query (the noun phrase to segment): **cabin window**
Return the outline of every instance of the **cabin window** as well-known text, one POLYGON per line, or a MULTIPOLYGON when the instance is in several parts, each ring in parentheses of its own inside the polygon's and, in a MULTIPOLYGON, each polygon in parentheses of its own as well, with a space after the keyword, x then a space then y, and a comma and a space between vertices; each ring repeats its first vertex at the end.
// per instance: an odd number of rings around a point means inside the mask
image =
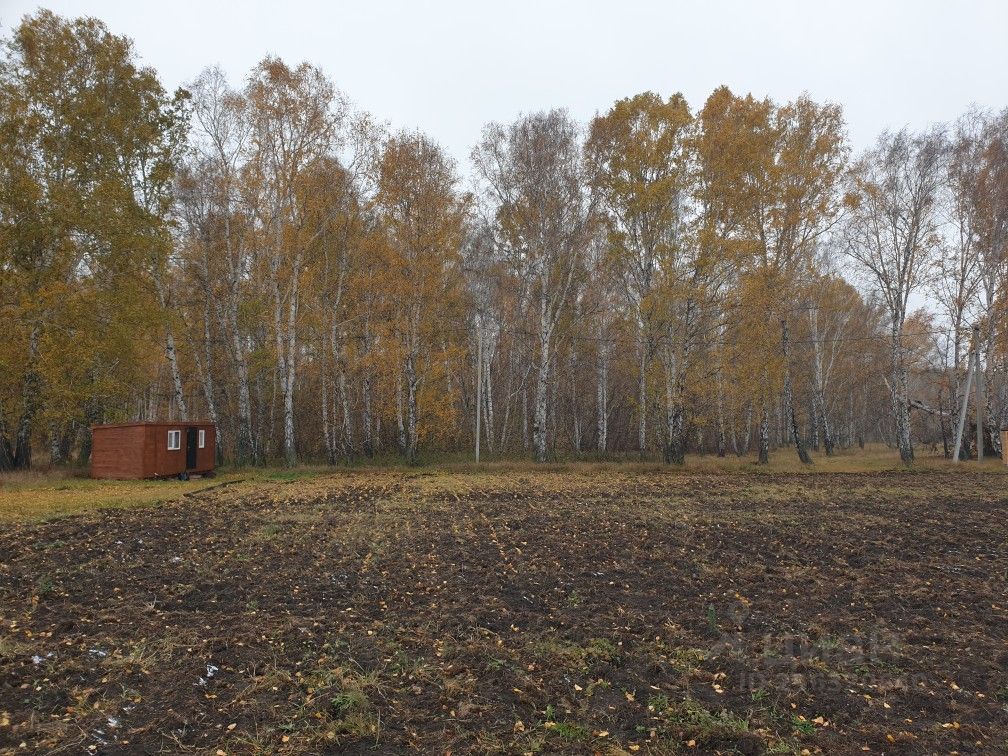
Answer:
POLYGON ((198 448, 203 449, 205 446, 205 430, 201 429, 198 432, 198 448))
POLYGON ((168 430, 168 450, 180 450, 181 431, 179 430, 168 430))

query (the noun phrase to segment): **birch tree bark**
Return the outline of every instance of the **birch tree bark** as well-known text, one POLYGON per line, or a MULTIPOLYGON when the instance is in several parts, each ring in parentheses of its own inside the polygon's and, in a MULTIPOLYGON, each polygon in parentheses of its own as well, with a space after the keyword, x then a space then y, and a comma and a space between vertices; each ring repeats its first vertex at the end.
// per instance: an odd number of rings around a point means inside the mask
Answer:
POLYGON ((834 452, 834 441, 825 404, 823 349, 819 336, 818 321, 818 307, 809 307, 810 333, 813 344, 813 385, 812 389, 814 406, 814 410, 821 432, 824 449, 826 456, 832 456, 834 452))
POLYGON ((361 360, 362 364, 361 377, 362 447, 364 455, 370 458, 374 456, 375 448, 373 437, 374 419, 372 405, 372 376, 370 360, 373 338, 371 334, 370 317, 365 313, 362 329, 362 345, 361 360))
POLYGON ((600 342, 596 357, 596 450, 601 455, 605 455, 607 451, 608 439, 608 382, 609 352, 610 348, 608 342, 600 342))
POLYGON ((782 332, 782 348, 784 359, 784 405, 788 412, 788 420, 791 427, 791 433, 800 461, 804 464, 811 464, 812 461, 802 441, 794 406, 792 391, 791 372, 789 362, 789 336, 787 320, 781 320, 782 332))
POLYGON ((158 269, 159 265, 155 263, 152 275, 162 315, 165 320, 164 332, 165 342, 165 356, 168 362, 172 381, 173 391, 172 397, 173 407, 178 414, 178 419, 184 421, 188 420, 188 412, 185 399, 181 374, 178 361, 178 357, 171 320, 174 316, 174 312, 164 280, 164 274, 158 269))

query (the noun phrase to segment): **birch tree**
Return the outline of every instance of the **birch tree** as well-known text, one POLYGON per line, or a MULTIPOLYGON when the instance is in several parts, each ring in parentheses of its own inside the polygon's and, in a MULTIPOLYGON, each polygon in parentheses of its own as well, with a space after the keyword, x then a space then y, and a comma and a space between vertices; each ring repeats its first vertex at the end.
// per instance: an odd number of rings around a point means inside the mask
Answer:
POLYGON ((854 165, 848 177, 847 216, 843 229, 846 251, 861 273, 882 298, 890 323, 889 374, 888 378, 897 444, 902 462, 906 464, 913 462, 914 454, 910 433, 909 404, 906 355, 903 335, 910 297, 924 286, 932 272, 939 244, 939 195, 943 180, 945 141, 944 131, 938 127, 918 134, 905 130, 881 135, 874 146, 865 152, 854 165))
POLYGON ((236 398, 236 415, 234 424, 235 460, 239 465, 261 461, 260 448, 253 430, 249 366, 249 346, 242 322, 242 311, 247 309, 254 249, 249 236, 249 215, 241 205, 241 175, 249 144, 251 128, 244 96, 229 85, 221 68, 213 67, 204 70, 189 87, 193 98, 193 126, 191 130, 191 143, 196 161, 189 172, 189 181, 205 184, 205 210, 200 221, 193 217, 191 209, 184 212, 190 215, 191 232, 202 237, 201 244, 206 245, 207 266, 219 271, 215 277, 220 285, 214 290, 213 303, 227 341, 229 358, 233 366, 234 393, 236 398))
MULTIPOLYGON (((442 338, 458 299, 461 285, 461 249, 464 206, 456 191, 457 177, 454 164, 438 145, 420 133, 404 133, 389 140, 381 161, 377 200, 389 240, 387 291, 396 303, 397 321, 394 326, 400 348, 402 385, 405 392, 404 449, 407 463, 416 462, 420 420, 420 392, 425 383, 433 380, 442 366, 446 339, 442 338)), ((441 398, 449 393, 439 386, 434 389, 441 398)))
MULTIPOLYGON (((958 408, 961 402, 970 342, 971 320, 977 313, 977 295, 981 281, 977 234, 977 209, 976 196, 981 148, 979 143, 980 115, 974 112, 962 117, 956 124, 949 148, 941 208, 944 231, 935 261, 937 274, 929 282, 935 293, 943 314, 948 320, 951 353, 952 385, 951 406, 958 408)), ((962 454, 968 453, 964 447, 962 454)))
POLYGON ((595 198, 589 190, 578 127, 564 110, 552 110, 522 117, 507 127, 495 123, 486 127, 482 141, 473 152, 473 159, 497 223, 502 242, 508 247, 509 262, 518 277, 527 281, 530 313, 535 326, 536 354, 536 375, 532 430, 535 460, 546 461, 549 377, 560 319, 570 300, 595 223, 595 198))
MULTIPOLYGON (((780 322, 789 316, 785 303, 798 292, 811 265, 816 242, 830 230, 839 210, 838 182, 847 157, 840 106, 816 103, 805 97, 779 107, 770 101, 736 97, 724 87, 710 97, 701 116, 705 126, 700 145, 707 207, 712 209, 739 267, 740 274, 749 280, 750 305, 758 309, 753 345, 765 359, 762 382, 760 440, 760 462, 768 460, 770 399, 775 378, 772 368, 775 361, 785 384, 790 382, 788 359, 773 360, 783 340, 776 337, 780 322)), ((804 463, 810 460, 800 438, 794 404, 785 395, 787 420, 798 455, 804 463)))
POLYGON ((143 351, 163 320, 153 292, 152 273, 162 273, 171 243, 167 231, 166 198, 175 166, 175 147, 184 123, 184 93, 168 96, 153 71, 139 66, 130 40, 111 34, 101 22, 90 17, 69 21, 44 10, 25 18, 3 45, 0 80, 0 299, 5 327, 0 334, 0 355, 4 357, 0 411, 0 468, 32 466, 32 443, 40 418, 47 414, 54 428, 76 420, 99 422, 115 401, 144 379, 138 371, 146 363, 143 351))
MULTIPOLYGON (((210 171, 204 165, 196 166, 190 164, 181 170, 176 182, 177 250, 182 271, 180 284, 192 291, 199 292, 199 318, 202 325, 197 338, 192 329, 187 329, 188 340, 210 419, 215 427, 215 446, 222 450, 226 443, 217 402, 214 369, 214 343, 222 314, 217 304, 219 272, 216 268, 216 224, 212 208, 214 189, 210 171)), ((189 308, 181 308, 177 316, 184 321, 189 308)))
POLYGON ((909 406, 915 407, 913 441, 947 444, 971 327, 978 326, 990 430, 1008 421, 1008 307, 1008 114, 971 111, 958 121, 947 145, 940 130, 885 135, 846 174, 846 198, 837 191, 846 154, 840 109, 801 98, 785 105, 717 89, 694 119, 682 95, 642 94, 619 100, 582 130, 564 111, 540 112, 487 128, 473 155, 476 202, 460 192, 456 167, 431 139, 413 132, 388 137, 348 103, 319 69, 266 58, 237 90, 213 67, 173 97, 138 63, 131 43, 92 19, 67 20, 43 10, 27 18, 4 40, 0 65, 0 368, 0 469, 88 459, 90 423, 208 415, 217 426, 220 454, 241 463, 321 457, 335 463, 399 444, 411 463, 424 448, 460 451, 479 430, 481 447, 496 455, 533 451, 537 461, 594 447, 599 456, 661 448, 666 461, 680 463, 691 450, 745 453, 757 439, 761 462, 780 445, 827 450, 881 440, 912 459, 909 406), (925 290, 939 301, 940 314, 906 311, 925 290), (189 114, 188 148, 179 169, 179 149, 189 114), (868 284, 864 300, 842 275, 868 284), (950 334, 946 353, 936 347, 935 331, 950 334), (833 266, 837 249, 851 265, 833 266))
POLYGON ((589 250, 586 268, 588 275, 583 294, 586 302, 588 338, 594 343, 596 452, 602 457, 609 452, 609 421, 611 413, 610 398, 612 389, 610 371, 622 336, 622 287, 612 269, 614 261, 609 252, 608 234, 601 227, 589 250))
POLYGON ((1001 380, 998 396, 1000 406, 995 413, 993 405, 997 338, 999 326, 1003 328, 1006 315, 1005 300, 1005 288, 1008 283, 1008 108, 995 115, 981 118, 981 127, 977 140, 979 151, 976 173, 971 182, 973 190, 970 198, 974 209, 972 214, 981 293, 982 339, 985 358, 986 384, 989 388, 986 395, 986 417, 998 421, 990 435, 992 445, 996 453, 1001 453, 1000 435, 997 431, 1008 423, 1008 364, 1001 354, 1001 380))
POLYGON ((814 433, 821 435, 826 456, 833 456, 836 443, 835 429, 831 420, 833 408, 831 391, 836 367, 846 340, 849 336, 851 321, 859 311, 861 299, 856 290, 836 274, 820 274, 814 276, 810 289, 808 316, 809 337, 812 349, 811 391, 814 410, 814 433))
POLYGON ((684 97, 677 93, 666 101, 649 91, 617 102, 605 115, 596 117, 591 125, 585 152, 593 165, 592 175, 603 206, 613 261, 611 272, 617 276, 636 325, 638 368, 638 445, 642 457, 646 449, 647 395, 647 375, 663 325, 656 291, 661 261, 682 237, 690 168, 687 143, 693 119, 684 97))
POLYGON ((466 283, 473 310, 473 344, 471 351, 477 362, 474 372, 477 380, 483 384, 474 388, 474 396, 481 397, 474 407, 476 413, 480 413, 481 443, 485 442, 486 450, 492 454, 495 448, 494 369, 496 365, 503 318, 500 265, 492 229, 478 219, 470 218, 468 224, 464 249, 464 265, 466 276, 466 283))
POLYGON ((298 182, 309 167, 338 147, 339 129, 345 114, 345 103, 328 78, 317 68, 304 63, 293 70, 277 58, 266 58, 253 70, 245 94, 250 122, 250 160, 246 168, 246 181, 253 194, 253 205, 259 226, 257 237, 262 250, 273 309, 273 332, 277 375, 282 397, 284 459, 289 466, 296 464, 294 409, 298 353, 298 314, 301 278, 306 258, 305 240, 290 246, 291 230, 300 224, 302 216, 296 197, 298 182))

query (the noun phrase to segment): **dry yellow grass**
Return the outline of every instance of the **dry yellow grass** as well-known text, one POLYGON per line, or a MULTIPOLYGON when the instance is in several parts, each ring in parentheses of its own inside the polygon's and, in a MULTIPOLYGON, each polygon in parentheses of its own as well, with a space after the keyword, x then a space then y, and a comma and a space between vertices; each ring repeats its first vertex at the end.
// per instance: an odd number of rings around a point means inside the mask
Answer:
MULTIPOLYGON (((813 453, 814 465, 802 466, 791 449, 775 451, 768 466, 757 466, 752 458, 689 455, 684 467, 667 466, 656 462, 617 461, 569 461, 538 465, 526 460, 496 460, 478 464, 462 459, 442 459, 417 468, 377 463, 348 469, 344 467, 306 466, 291 470, 265 468, 250 470, 223 470, 213 479, 134 481, 93 480, 63 471, 0 474, 0 522, 36 521, 108 508, 150 505, 179 498, 187 493, 224 482, 239 481, 237 493, 265 485, 328 477, 322 484, 332 486, 332 478, 341 476, 379 478, 393 472, 397 481, 404 475, 414 479, 413 485, 441 490, 478 485, 483 476, 494 477, 511 474, 545 474, 589 478, 602 477, 623 478, 637 474, 734 474, 753 477, 757 487, 762 474, 789 473, 808 475, 833 472, 875 472, 907 469, 900 463, 895 451, 882 445, 842 452, 832 457, 813 453), (427 487, 416 478, 428 478, 427 487)), ((986 473, 1008 473, 1008 468, 996 459, 986 459, 981 468, 974 460, 956 465, 938 455, 920 452, 913 470, 953 470, 967 477, 981 469, 986 473)))
POLYGON ((715 454, 687 455, 685 464, 681 467, 665 465, 657 461, 638 462, 629 455, 618 460, 598 460, 589 457, 579 461, 564 461, 540 465, 524 460, 505 460, 484 462, 478 465, 464 460, 445 462, 436 466, 450 471, 467 472, 481 470, 510 470, 518 471, 537 469, 567 470, 584 474, 594 474, 615 471, 708 473, 741 473, 745 474, 782 473, 814 474, 824 472, 852 473, 908 470, 954 470, 967 474, 982 468, 985 472, 1008 472, 1008 467, 998 459, 986 458, 980 468, 975 461, 954 464, 939 453, 923 449, 917 449, 915 462, 908 468, 901 463, 897 451, 882 444, 872 444, 863 449, 838 450, 834 456, 828 457, 822 452, 809 452, 813 460, 813 465, 802 465, 792 447, 777 449, 771 455, 769 465, 757 465, 754 453, 740 458, 730 453, 721 459, 715 454))
MULTIPOLYGON (((765 470, 769 472, 873 472, 910 469, 917 470, 923 469, 958 470, 967 473, 978 470, 977 462, 972 461, 956 464, 942 455, 923 448, 916 449, 914 464, 909 468, 902 464, 895 449, 880 444, 868 446, 864 449, 838 450, 832 457, 828 457, 822 452, 811 452, 813 465, 803 465, 798 459, 793 447, 778 450, 771 455, 770 465, 762 467, 756 465, 753 458, 742 459, 732 456, 720 459, 713 455, 687 459, 686 468, 703 469, 724 469, 765 470)), ((986 458, 982 464, 982 470, 989 472, 1008 471, 1000 459, 986 458)))
POLYGON ((33 521, 109 508, 148 505, 175 499, 189 492, 222 482, 243 477, 239 475, 226 475, 211 479, 194 479, 184 482, 173 479, 164 480, 122 481, 97 480, 58 473, 13 473, 0 476, 0 522, 33 521))
POLYGON ((303 466, 293 470, 273 468, 220 469, 213 478, 194 478, 185 482, 172 478, 157 480, 94 480, 77 471, 59 470, 0 473, 0 522, 34 521, 110 508, 150 505, 177 499, 188 493, 223 483, 233 484, 239 480, 241 488, 250 489, 269 481, 280 482, 313 478, 324 473, 332 475, 338 468, 318 466, 303 466))

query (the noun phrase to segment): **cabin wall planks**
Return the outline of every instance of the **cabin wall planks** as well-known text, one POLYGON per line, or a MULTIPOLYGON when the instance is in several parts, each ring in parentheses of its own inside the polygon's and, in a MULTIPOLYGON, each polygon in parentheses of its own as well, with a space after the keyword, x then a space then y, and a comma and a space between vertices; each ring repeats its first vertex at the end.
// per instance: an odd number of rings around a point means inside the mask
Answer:
POLYGON ((213 424, 206 422, 165 423, 158 422, 100 425, 92 427, 93 440, 91 459, 91 478, 131 479, 171 477, 186 473, 204 474, 214 470, 216 454, 216 438, 213 424), (194 439, 197 446, 195 452, 195 465, 187 467, 188 428, 195 428, 194 439), (179 449, 168 449, 169 431, 179 431, 179 449), (199 431, 203 431, 204 443, 202 448, 198 447, 199 431))

